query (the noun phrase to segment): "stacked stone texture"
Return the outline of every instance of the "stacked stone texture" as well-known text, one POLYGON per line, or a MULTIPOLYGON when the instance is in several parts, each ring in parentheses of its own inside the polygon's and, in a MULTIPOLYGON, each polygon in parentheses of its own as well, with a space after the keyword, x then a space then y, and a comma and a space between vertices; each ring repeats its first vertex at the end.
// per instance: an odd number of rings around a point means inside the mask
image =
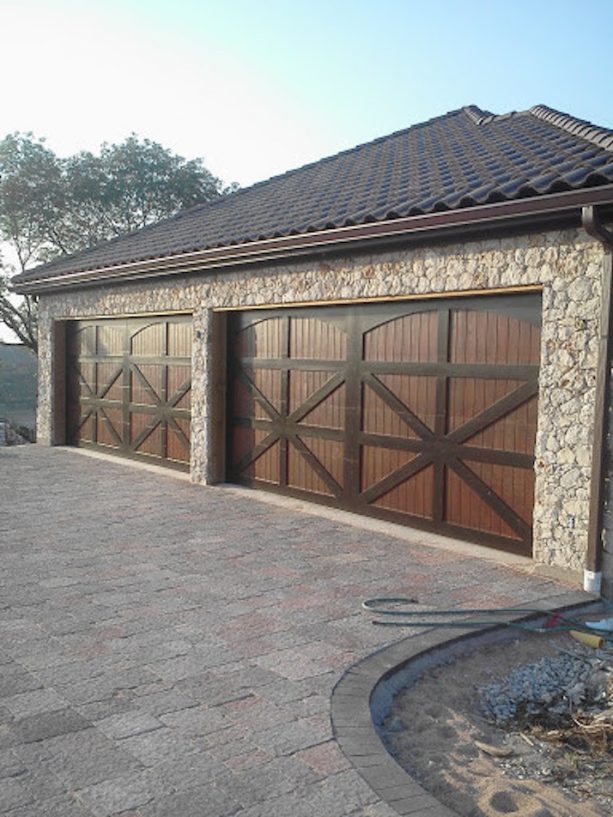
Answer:
POLYGON ((365 254, 315 261, 176 276, 139 283, 93 287, 40 297, 40 371, 38 430, 41 442, 53 440, 52 369, 52 323, 57 319, 167 312, 184 310, 193 312, 192 479, 206 484, 211 478, 212 314, 213 309, 380 297, 393 297, 481 291, 541 285, 543 312, 538 428, 535 458, 534 556, 539 562, 579 569, 584 565, 589 509, 589 495, 603 248, 580 230, 566 230, 409 249, 371 255, 365 254))

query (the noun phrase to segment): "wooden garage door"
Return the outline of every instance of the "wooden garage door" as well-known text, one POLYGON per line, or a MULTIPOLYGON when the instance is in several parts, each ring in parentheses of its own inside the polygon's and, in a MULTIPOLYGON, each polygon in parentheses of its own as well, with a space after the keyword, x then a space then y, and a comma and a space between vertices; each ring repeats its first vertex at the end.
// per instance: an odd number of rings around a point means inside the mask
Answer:
POLYGON ((70 444, 115 452, 124 456, 150 460, 185 469, 190 459, 191 340, 192 326, 190 316, 173 316, 125 319, 73 321, 67 327, 67 437, 70 444))
POLYGON ((229 477, 233 480, 319 501, 523 553, 530 553, 534 486, 533 459, 536 429, 540 339, 540 295, 531 294, 417 302, 243 312, 230 316, 229 477))

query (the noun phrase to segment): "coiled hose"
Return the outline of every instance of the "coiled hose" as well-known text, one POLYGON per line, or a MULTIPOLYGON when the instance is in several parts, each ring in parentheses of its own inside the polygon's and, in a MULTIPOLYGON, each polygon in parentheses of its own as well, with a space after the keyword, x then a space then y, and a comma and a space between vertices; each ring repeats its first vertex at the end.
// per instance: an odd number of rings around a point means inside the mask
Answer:
MULTIPOLYGON (((362 607, 380 618, 373 619, 372 625, 392 627, 434 627, 481 628, 485 626, 505 626, 534 633, 576 632, 594 636, 613 643, 613 633, 609 626, 595 626, 604 622, 590 623, 566 613, 533 608, 490 608, 419 610, 395 609, 395 605, 409 605, 420 604, 416 599, 404 597, 376 597, 362 601, 362 607), (544 624, 538 624, 534 621, 516 620, 508 616, 516 616, 537 615, 541 618, 547 616, 544 624)), ((613 610, 613 605, 606 605, 606 609, 613 610)))

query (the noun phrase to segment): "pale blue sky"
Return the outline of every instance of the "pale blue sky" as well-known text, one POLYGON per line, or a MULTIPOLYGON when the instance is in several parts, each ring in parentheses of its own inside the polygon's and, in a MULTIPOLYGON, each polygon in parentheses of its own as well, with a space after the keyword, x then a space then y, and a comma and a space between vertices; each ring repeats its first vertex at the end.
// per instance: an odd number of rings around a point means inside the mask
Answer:
POLYGON ((0 75, 3 79, 0 136, 15 130, 32 130, 63 155, 83 148, 96 149, 102 141, 118 141, 132 131, 158 141, 188 157, 203 156, 211 170, 226 180, 246 184, 470 103, 501 113, 543 103, 613 128, 613 0, 438 0, 429 3, 422 0, 314 0, 294 2, 275 0, 53 0, 0 0, 0 75))

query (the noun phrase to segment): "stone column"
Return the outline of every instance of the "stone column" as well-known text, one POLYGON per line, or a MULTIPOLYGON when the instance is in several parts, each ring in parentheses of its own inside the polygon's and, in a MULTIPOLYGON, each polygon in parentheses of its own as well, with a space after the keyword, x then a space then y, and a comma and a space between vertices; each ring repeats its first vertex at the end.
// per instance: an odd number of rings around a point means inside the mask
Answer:
POLYGON ((212 352, 212 310, 198 306, 193 314, 191 414, 191 462, 190 475, 193 482, 207 484, 211 482, 212 442, 211 413, 211 384, 212 374, 211 370, 212 352))
MULTIPOLYGON (((606 419, 607 447, 607 456, 605 472, 603 523, 602 539, 603 545, 602 582, 601 595, 608 600, 613 600, 613 407, 609 404, 606 419)), ((610 372, 611 382, 613 382, 613 368, 610 372)))
POLYGON ((54 441, 54 397, 53 380, 54 364, 53 360, 54 338, 54 323, 47 313, 40 309, 38 323, 38 386, 37 409, 37 423, 36 428, 37 442, 44 445, 52 445, 54 441))

